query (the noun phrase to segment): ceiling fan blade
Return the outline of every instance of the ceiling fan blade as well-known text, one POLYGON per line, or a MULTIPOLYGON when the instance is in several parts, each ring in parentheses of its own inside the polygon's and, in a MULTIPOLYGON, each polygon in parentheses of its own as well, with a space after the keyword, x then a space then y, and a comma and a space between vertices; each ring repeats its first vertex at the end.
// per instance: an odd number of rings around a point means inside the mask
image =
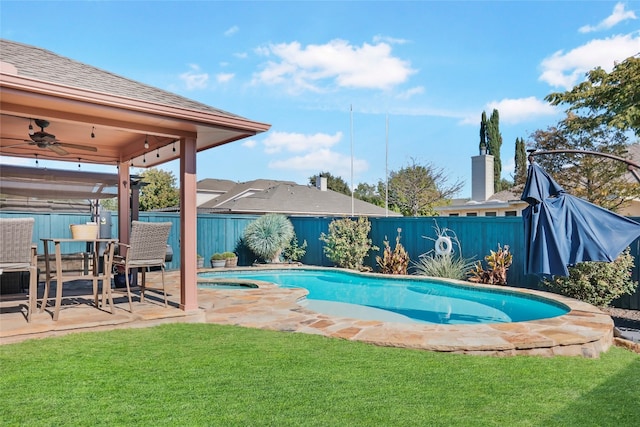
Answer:
POLYGON ((49 144, 51 145, 47 145, 47 148, 62 156, 69 154, 67 151, 62 148, 57 144, 49 144))
POLYGON ((66 147, 75 149, 88 151, 97 152, 97 148, 96 147, 77 144, 60 142, 56 142, 56 143, 50 145, 54 146, 53 145, 62 147, 66 147))

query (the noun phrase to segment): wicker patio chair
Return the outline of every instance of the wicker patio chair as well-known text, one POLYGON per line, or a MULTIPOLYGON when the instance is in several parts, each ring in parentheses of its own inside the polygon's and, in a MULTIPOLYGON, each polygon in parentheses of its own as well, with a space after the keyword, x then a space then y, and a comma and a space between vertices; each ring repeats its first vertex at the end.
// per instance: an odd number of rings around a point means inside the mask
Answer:
POLYGON ((115 255, 113 265, 120 268, 125 275, 126 288, 129 301, 130 311, 133 312, 132 300, 129 275, 132 269, 140 269, 142 274, 142 281, 140 282, 140 302, 144 302, 145 282, 145 275, 147 270, 151 267, 160 267, 162 272, 162 281, 165 307, 167 307, 167 296, 165 286, 165 260, 168 237, 172 224, 171 222, 164 222, 158 223, 150 222, 132 221, 132 226, 129 244, 118 243, 121 249, 119 253, 122 253, 122 247, 127 247, 125 256, 115 255))
POLYGON ((36 307, 38 277, 37 260, 37 248, 32 242, 33 231, 35 222, 35 218, 0 218, 0 274, 8 272, 29 272, 30 276, 28 295, 27 322, 31 321, 32 315, 36 307))

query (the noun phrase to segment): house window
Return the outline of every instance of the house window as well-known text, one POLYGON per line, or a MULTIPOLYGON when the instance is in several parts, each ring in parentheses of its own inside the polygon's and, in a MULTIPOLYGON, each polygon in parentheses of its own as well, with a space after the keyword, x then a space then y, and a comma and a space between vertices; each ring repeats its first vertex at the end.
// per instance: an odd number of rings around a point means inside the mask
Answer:
POLYGON ((477 215, 477 213, 475 212, 469 212, 465 215, 468 217, 476 217, 477 215))
POLYGON ((505 214, 505 216, 517 216, 517 212, 515 211, 506 211, 505 214))
POLYGON ((450 213, 449 216, 454 217, 458 217, 459 215, 459 213, 450 213))
POLYGON ((495 212, 487 212, 486 211, 485 216, 490 217, 496 217, 497 215, 497 213, 495 212))

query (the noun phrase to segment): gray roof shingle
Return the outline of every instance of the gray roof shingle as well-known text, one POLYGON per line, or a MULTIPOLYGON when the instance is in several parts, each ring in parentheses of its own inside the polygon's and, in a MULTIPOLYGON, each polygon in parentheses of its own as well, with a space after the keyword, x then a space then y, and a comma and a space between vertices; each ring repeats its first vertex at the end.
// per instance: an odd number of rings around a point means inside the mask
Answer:
POLYGON ((45 49, 5 39, 0 39, 0 61, 11 64, 17 68, 18 75, 56 84, 112 95, 174 107, 238 118, 239 116, 161 89, 156 88, 74 60, 64 57, 45 49))

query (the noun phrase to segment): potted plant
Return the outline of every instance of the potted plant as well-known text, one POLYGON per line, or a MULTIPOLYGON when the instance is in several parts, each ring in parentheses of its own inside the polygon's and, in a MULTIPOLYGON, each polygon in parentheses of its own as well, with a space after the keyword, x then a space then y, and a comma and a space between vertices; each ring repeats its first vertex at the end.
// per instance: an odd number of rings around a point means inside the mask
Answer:
POLYGON ((203 268, 204 266, 204 258, 199 254, 197 254, 197 268, 203 268))
POLYGON ((224 253, 215 253, 211 256, 210 261, 212 269, 213 268, 217 268, 224 267, 226 263, 226 259, 223 254, 224 253))
POLYGON ((222 255, 225 260, 225 267, 229 268, 230 267, 236 267, 237 265, 238 258, 236 254, 232 252, 227 251, 222 254, 222 255))

